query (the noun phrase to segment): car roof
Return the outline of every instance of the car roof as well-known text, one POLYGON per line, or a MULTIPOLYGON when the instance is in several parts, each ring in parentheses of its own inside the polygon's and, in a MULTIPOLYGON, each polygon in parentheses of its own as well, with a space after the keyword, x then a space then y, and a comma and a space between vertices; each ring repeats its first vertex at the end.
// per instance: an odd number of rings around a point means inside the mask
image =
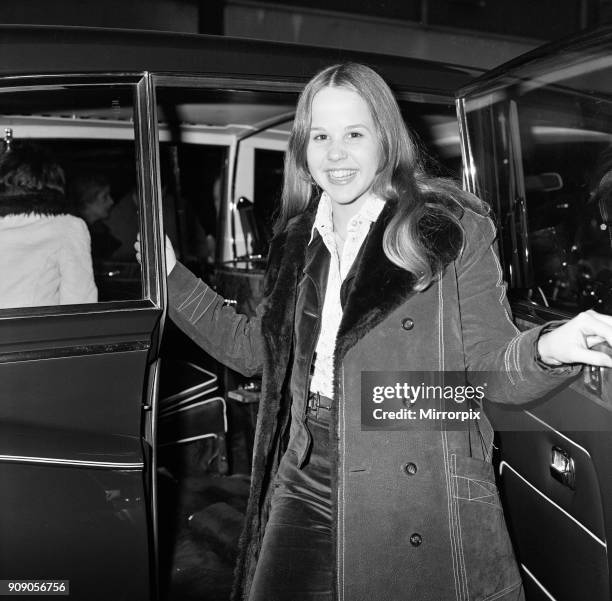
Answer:
MULTIPOLYGON (((574 66, 577 75, 581 70, 585 77, 600 69, 612 65, 612 26, 606 26, 593 31, 572 36, 545 44, 489 71, 466 85, 457 92, 458 97, 488 93, 515 83, 533 79, 552 80, 556 77, 555 72, 563 70, 563 76, 572 75, 567 73, 567 67, 574 66)), ((608 95, 612 94, 612 82, 609 77, 601 78, 590 77, 590 83, 597 90, 608 95)))
POLYGON ((327 48, 218 36, 137 30, 23 25, 0 25, 0 76, 96 73, 138 73, 146 71, 164 73, 204 74, 295 81, 305 81, 322 68, 333 63, 349 61, 363 62, 372 66, 398 91, 405 90, 454 96, 455 92, 479 72, 474 69, 403 57, 357 52, 334 48, 327 48))

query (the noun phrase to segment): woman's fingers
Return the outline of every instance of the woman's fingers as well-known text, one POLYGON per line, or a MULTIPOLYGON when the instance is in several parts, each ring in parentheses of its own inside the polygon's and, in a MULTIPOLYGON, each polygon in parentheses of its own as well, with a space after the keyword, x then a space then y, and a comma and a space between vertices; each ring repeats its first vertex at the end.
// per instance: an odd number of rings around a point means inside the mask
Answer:
POLYGON ((592 350, 591 347, 599 343, 606 342, 612 347, 612 317, 591 310, 580 314, 571 320, 555 329, 543 334, 538 341, 538 349, 542 361, 551 365, 575 363, 583 363, 599 366, 612 367, 612 359, 604 352, 592 350))
POLYGON ((579 363, 602 367, 612 367, 612 359, 610 356, 603 352, 590 349, 576 349, 573 359, 570 363, 579 363))
POLYGON ((138 233, 134 244, 134 248, 136 253, 136 258, 140 265, 141 263, 141 250, 140 237, 140 233, 138 233))
MULTIPOLYGON (((175 253, 170 239, 166 235, 165 240, 166 264, 167 275, 169 275, 175 265, 177 261, 175 253)), ((136 257, 139 263, 141 263, 141 249, 140 234, 136 234, 138 235, 134 244, 134 248, 136 253, 136 257)))
POLYGON ((586 344, 588 348, 591 348, 597 344, 599 344, 603 342, 606 342, 605 338, 602 337, 598 335, 587 335, 586 340, 586 344))
POLYGON ((585 343, 588 346, 606 341, 612 347, 612 316, 600 313, 590 310, 580 314, 565 325, 570 325, 575 319, 584 337, 585 343))

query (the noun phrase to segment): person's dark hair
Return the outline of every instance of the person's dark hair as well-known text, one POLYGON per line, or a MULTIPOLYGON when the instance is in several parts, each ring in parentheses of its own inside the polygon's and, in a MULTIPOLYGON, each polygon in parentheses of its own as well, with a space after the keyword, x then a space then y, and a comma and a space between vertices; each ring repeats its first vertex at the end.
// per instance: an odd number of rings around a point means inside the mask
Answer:
POLYGON ((415 277, 415 289, 424 290, 442 272, 449 257, 437 256, 433 241, 442 232, 451 239, 464 240, 460 219, 465 206, 483 215, 487 212, 486 205, 474 196, 464 191, 453 180, 428 176, 424 171, 418 147, 408 131, 392 91, 379 74, 363 64, 346 63, 331 66, 321 71, 310 80, 300 95, 285 160, 285 174, 280 215, 275 226, 275 232, 282 231, 290 219, 310 207, 317 201, 320 191, 309 174, 306 156, 311 120, 311 109, 314 96, 325 87, 341 86, 358 93, 367 104, 377 131, 381 160, 372 188, 373 193, 394 206, 394 215, 385 232, 383 243, 384 252, 393 263, 411 272, 415 277))
POLYGON ((65 199, 65 176, 63 170, 46 149, 37 144, 20 140, 13 140, 8 148, 4 144, 0 151, 0 216, 25 213, 60 214, 69 212, 65 199))
POLYGON ((110 181, 105 175, 99 172, 90 171, 92 172, 84 172, 71 179, 68 186, 68 195, 75 207, 77 211, 82 212, 85 207, 95 200, 100 190, 110 187, 110 181))

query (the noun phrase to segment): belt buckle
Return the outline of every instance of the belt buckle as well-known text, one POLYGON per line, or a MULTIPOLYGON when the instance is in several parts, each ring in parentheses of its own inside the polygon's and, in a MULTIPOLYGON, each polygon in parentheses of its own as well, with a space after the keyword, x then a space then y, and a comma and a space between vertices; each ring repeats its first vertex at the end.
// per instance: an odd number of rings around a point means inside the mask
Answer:
POLYGON ((320 392, 309 393, 308 403, 308 407, 312 414, 314 412, 314 418, 318 420, 319 414, 319 410, 321 406, 320 403, 320 392))

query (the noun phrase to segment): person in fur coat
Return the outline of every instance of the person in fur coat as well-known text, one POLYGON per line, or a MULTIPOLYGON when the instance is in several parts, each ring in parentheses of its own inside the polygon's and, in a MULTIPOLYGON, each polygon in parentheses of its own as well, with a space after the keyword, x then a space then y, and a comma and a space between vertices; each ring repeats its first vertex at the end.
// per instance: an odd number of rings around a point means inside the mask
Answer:
POLYGON ((568 382, 580 369, 577 363, 612 366, 610 357, 589 348, 598 341, 612 341, 612 319, 590 311, 570 321, 519 332, 511 321, 495 245, 495 228, 483 203, 447 180, 427 176, 389 88, 376 72, 360 64, 342 64, 324 69, 307 84, 299 99, 286 157, 282 209, 269 252, 263 299, 252 318, 241 315, 179 263, 167 242, 169 315, 180 327, 215 358, 246 375, 262 374, 262 391, 256 429, 250 497, 240 548, 233 598, 252 601, 414 601, 523 600, 523 587, 505 524, 491 466, 492 432, 486 417, 474 418, 465 429, 429 428, 413 422, 400 429, 363 427, 363 374, 459 372, 477 380, 486 374, 490 400, 509 403, 528 402, 568 382))
POLYGON ((24 141, 13 141, 0 154, 0 308, 11 308, 66 304, 97 303, 97 289, 94 283, 89 233, 84 220, 71 214, 65 195, 65 183, 63 170, 42 147, 24 141))

